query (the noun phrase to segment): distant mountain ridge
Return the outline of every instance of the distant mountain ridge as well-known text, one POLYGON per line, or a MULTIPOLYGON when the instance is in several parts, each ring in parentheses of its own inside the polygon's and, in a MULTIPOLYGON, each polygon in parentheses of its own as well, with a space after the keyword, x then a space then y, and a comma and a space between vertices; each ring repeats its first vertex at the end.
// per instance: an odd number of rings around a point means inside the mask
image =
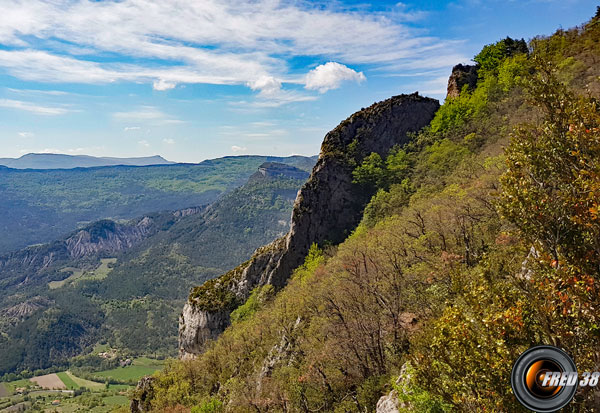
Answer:
POLYGON ((16 169, 69 169, 83 167, 115 166, 118 165, 137 166, 164 165, 173 164, 177 162, 169 161, 158 155, 143 157, 120 158, 116 157, 97 157, 86 155, 51 154, 41 153, 30 153, 17 158, 0 158, 0 165, 16 169))

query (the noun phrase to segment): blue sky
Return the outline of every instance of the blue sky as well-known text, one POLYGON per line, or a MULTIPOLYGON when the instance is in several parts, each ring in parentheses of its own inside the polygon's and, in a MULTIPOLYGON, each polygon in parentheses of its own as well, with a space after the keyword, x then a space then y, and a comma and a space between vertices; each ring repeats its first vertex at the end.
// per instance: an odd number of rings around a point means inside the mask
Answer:
POLYGON ((341 1, 215 0, 132 0, 107 1, 73 0, 0 0, 0 157, 17 157, 33 151, 104 156, 143 156, 159 154, 173 161, 192 162, 231 154, 306 155, 317 154, 324 134, 353 112, 392 95, 416 92, 442 100, 452 65, 468 62, 483 46, 507 36, 526 39, 583 23, 595 14, 597 2, 572 0, 480 1, 476 0, 387 2, 341 1))

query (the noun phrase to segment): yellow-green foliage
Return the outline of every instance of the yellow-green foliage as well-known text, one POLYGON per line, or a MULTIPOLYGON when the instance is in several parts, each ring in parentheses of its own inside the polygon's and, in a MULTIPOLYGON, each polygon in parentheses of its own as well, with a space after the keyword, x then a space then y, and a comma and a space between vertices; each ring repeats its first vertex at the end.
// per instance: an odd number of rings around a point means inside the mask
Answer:
POLYGON ((252 316, 260 307, 263 303, 274 295, 274 288, 270 285, 266 285, 261 287, 256 287, 251 293, 251 294, 244 304, 235 309, 231 314, 230 318, 232 323, 242 321, 252 316))

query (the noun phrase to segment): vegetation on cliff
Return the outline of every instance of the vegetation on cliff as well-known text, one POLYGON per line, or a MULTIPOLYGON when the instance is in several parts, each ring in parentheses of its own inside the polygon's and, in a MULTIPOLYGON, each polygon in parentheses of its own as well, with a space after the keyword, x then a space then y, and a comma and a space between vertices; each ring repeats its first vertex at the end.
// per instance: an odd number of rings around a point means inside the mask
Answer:
MULTIPOLYGON (((599 15, 584 26, 531 40, 526 50, 524 42, 503 40, 487 47, 475 58, 483 69, 475 91, 466 90, 443 105, 430 125, 405 146, 394 148, 387 157, 371 153, 354 171, 355 182, 377 191, 365 211, 363 221, 347 240, 336 247, 313 247, 304 264, 296 270, 288 285, 276 295, 257 293, 244 312, 196 361, 172 361, 154 380, 152 397, 146 401, 153 409, 169 411, 315 411, 356 412, 373 411, 379 398, 395 387, 406 411, 520 411, 507 378, 516 356, 532 345, 543 343, 558 345, 574 356, 579 368, 592 371, 600 368, 595 345, 600 331, 597 312, 600 262, 598 203, 600 194, 600 114, 596 100, 600 70, 594 63, 600 55, 599 15), (403 368, 410 370, 411 380, 405 385, 395 382, 403 368)), ((584 410, 591 402, 591 394, 581 391, 570 408, 584 410)))

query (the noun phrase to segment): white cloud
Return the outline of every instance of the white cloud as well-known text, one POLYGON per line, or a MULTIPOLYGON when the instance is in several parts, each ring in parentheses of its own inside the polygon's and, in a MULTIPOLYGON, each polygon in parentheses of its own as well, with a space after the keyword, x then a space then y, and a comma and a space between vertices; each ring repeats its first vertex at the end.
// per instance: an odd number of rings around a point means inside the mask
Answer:
MULTIPOLYGON (((11 45, 12 49, 0 50, 0 70, 21 79, 55 83, 65 82, 99 84, 124 81, 150 84, 157 90, 170 90, 178 84, 201 83, 247 85, 260 93, 258 99, 275 96, 273 101, 264 101, 264 105, 278 105, 304 99, 301 95, 279 97, 286 83, 298 83, 286 60, 294 56, 310 56, 342 62, 347 65, 366 64, 393 69, 395 65, 419 66, 438 65, 452 56, 448 42, 429 37, 403 22, 419 20, 422 14, 408 10, 400 4, 387 15, 365 8, 350 11, 341 6, 321 7, 319 3, 270 0, 207 0, 192 2, 185 0, 128 0, 114 1, 60 0, 2 0, 3 17, 0 23, 0 44, 11 45), (95 57, 107 54, 117 57, 108 61, 95 57)), ((340 64, 345 70, 322 74, 330 79, 320 80, 315 72, 308 78, 317 77, 306 85, 322 92, 337 86, 343 80, 361 80, 361 75, 340 64)))
POLYGON ((29 138, 34 136, 34 133, 30 132, 19 132, 18 135, 23 138, 29 138))
POLYGON ((328 62, 328 63, 318 66, 307 74, 305 78, 305 89, 318 90, 321 94, 331 89, 339 88, 343 81, 353 81, 359 83, 367 79, 366 78, 363 72, 358 72, 344 65, 334 62, 328 62))
POLYGON ((176 84, 172 82, 167 81, 163 79, 159 79, 158 81, 154 81, 153 84, 153 89, 159 91, 164 91, 169 90, 175 88, 176 84))
POLYGON ((128 131, 140 130, 142 128, 138 126, 132 126, 130 127, 124 127, 124 129, 123 130, 127 132, 128 131))
POLYGON ((149 147, 150 145, 148 141, 146 140, 140 140, 139 142, 138 140, 138 144, 143 146, 145 147, 149 147))
POLYGON ((246 147, 236 146, 238 145, 233 145, 231 148, 232 151, 236 153, 241 152, 246 152, 247 150, 247 148, 246 147))
POLYGON ((254 81, 248 82, 248 86, 253 90, 259 90, 262 95, 267 96, 274 96, 278 94, 281 90, 282 85, 280 81, 271 76, 262 76, 254 81))
POLYGON ((26 111, 41 115, 61 115, 65 114, 69 112, 69 110, 63 108, 55 107, 44 106, 29 102, 7 99, 0 99, 0 107, 15 109, 26 111))
POLYGON ((172 145, 176 143, 174 139, 170 138, 167 138, 163 139, 163 142, 167 144, 172 145))

